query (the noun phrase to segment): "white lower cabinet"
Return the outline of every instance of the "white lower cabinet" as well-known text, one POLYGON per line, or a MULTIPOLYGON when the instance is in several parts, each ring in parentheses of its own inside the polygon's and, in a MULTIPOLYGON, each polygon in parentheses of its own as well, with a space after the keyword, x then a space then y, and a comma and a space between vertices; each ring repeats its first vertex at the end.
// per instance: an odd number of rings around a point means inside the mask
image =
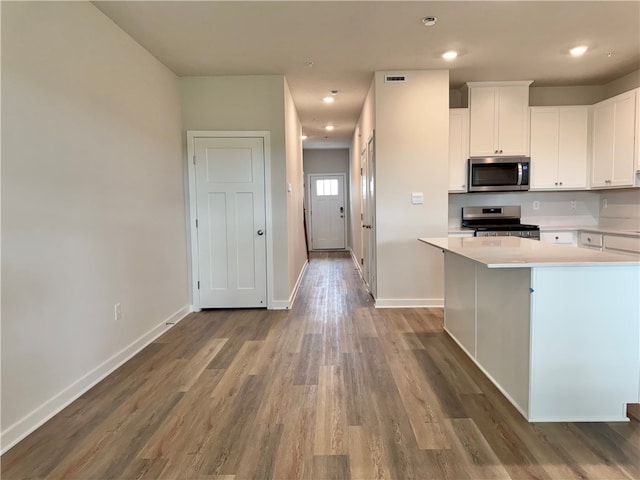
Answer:
POLYGON ((603 234, 589 231, 580 231, 578 237, 578 246, 584 248, 588 248, 598 250, 602 250, 603 240, 603 234))
POLYGON ((603 251, 635 256, 640 256, 640 236, 632 236, 612 234, 605 234, 603 237, 603 243, 602 247, 603 251))
POLYGON ((552 243, 573 246, 577 246, 577 231, 545 231, 540 233, 540 241, 548 243, 552 243))
POLYGON ((637 265, 578 265, 540 266, 516 268, 491 268, 470 258, 446 251, 445 256, 445 330, 529 422, 605 422, 626 420, 626 403, 634 403, 639 396, 640 352, 638 339, 640 311, 637 294, 640 284, 637 265))

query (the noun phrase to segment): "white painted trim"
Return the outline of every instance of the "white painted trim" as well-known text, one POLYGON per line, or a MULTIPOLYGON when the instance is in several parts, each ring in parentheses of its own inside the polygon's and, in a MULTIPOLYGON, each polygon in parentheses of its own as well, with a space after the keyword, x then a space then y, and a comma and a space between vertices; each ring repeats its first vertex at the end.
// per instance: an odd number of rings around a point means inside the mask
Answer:
POLYGON ((270 306, 267 308, 270 310, 289 310, 291 306, 290 301, 286 300, 274 300, 270 302, 270 306))
POLYGON ((291 308, 293 305, 297 296, 298 291, 307 268, 309 264, 308 259, 307 259, 302 267, 293 290, 289 299, 289 307, 287 308, 291 308))
POLYGON ((130 344, 121 350, 47 401, 1 432, 0 436, 1 454, 3 454, 73 402, 121 366, 184 318, 190 313, 190 306, 184 306, 130 344))
POLYGON ((436 298, 434 299, 375 299, 375 308, 444 308, 444 298, 436 298))
POLYGON ((194 143, 196 138, 223 138, 227 137, 246 138, 263 138, 265 168, 264 172, 265 192, 266 252, 267 286, 267 309, 282 309, 273 307, 286 302, 276 301, 273 297, 273 288, 275 280, 272 237, 271 232, 273 223, 272 218, 271 159, 270 131, 209 131, 189 130, 187 134, 187 156, 189 196, 189 212, 190 226, 187 231, 191 247, 190 261, 191 269, 191 307, 192 311, 200 311, 200 305, 197 284, 199 276, 198 247, 197 233, 195 229, 197 198, 195 172, 193 161, 195 153, 195 147, 194 143))
POLYGON ((355 253, 352 248, 348 248, 348 249, 350 253, 357 270, 358 270, 360 275, 364 282, 363 270, 362 272, 362 267, 358 258, 356 258, 355 253))

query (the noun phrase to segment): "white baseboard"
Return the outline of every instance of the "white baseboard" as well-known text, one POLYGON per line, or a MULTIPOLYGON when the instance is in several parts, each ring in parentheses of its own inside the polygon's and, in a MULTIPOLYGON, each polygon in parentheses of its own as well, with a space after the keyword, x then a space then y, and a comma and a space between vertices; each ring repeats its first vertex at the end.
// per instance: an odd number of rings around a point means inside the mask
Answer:
POLYGON ((0 454, 3 454, 62 410, 126 362, 170 328, 188 315, 191 310, 189 306, 185 306, 117 353, 57 394, 0 433, 0 443, 1 447, 0 454))
POLYGON ((291 294, 289 300, 286 301, 282 300, 271 300, 269 303, 267 308, 270 310, 287 310, 292 307, 296 297, 305 272, 309 264, 308 260, 306 260, 300 272, 291 294))
POLYGON ((426 299, 383 299, 377 298, 375 301, 375 307, 378 308, 444 308, 444 298, 426 299))
POLYGON ((289 301, 287 300, 272 300, 269 305, 268 308, 270 310, 287 310, 289 309, 291 305, 289 301))
POLYGON ((354 263, 361 277, 363 276, 362 267, 361 263, 360 262, 356 257, 354 252, 350 247, 349 251, 350 253, 354 263))
POLYGON ((307 258, 300 272, 293 290, 290 297, 289 302, 289 307, 290 309, 293 305, 300 287, 302 280, 307 268, 309 263, 307 258))

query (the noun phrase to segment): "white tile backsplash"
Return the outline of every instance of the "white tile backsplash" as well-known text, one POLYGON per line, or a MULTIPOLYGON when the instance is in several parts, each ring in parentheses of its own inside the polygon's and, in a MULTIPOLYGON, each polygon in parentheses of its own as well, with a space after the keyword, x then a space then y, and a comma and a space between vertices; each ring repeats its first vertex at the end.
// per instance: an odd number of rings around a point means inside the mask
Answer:
POLYGON ((600 226, 604 228, 611 228, 623 230, 640 231, 640 189, 626 189, 622 190, 612 190, 600 193, 600 209, 599 214, 600 226))
POLYGON ((456 229, 460 227, 461 219, 461 210, 463 206, 496 206, 517 205, 521 206, 521 217, 522 223, 535 224, 545 227, 554 226, 594 226, 598 225, 600 210, 600 192, 586 191, 573 191, 569 192, 512 192, 449 194, 449 229, 456 229), (539 203, 539 209, 534 211, 534 201, 539 203), (571 201, 575 201, 576 209, 571 208, 571 201))

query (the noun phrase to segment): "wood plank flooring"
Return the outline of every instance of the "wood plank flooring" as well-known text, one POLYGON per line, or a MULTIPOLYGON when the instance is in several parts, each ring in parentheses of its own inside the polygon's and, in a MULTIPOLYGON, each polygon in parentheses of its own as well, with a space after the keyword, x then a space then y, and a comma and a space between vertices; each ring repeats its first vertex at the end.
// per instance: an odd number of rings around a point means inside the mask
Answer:
POLYGON ((638 423, 528 424, 442 331, 442 309, 375 309, 349 256, 343 253, 313 254, 292 311, 238 310, 203 311, 188 317, 2 457, 2 479, 218 479, 538 479, 640 479, 640 427, 638 423))

